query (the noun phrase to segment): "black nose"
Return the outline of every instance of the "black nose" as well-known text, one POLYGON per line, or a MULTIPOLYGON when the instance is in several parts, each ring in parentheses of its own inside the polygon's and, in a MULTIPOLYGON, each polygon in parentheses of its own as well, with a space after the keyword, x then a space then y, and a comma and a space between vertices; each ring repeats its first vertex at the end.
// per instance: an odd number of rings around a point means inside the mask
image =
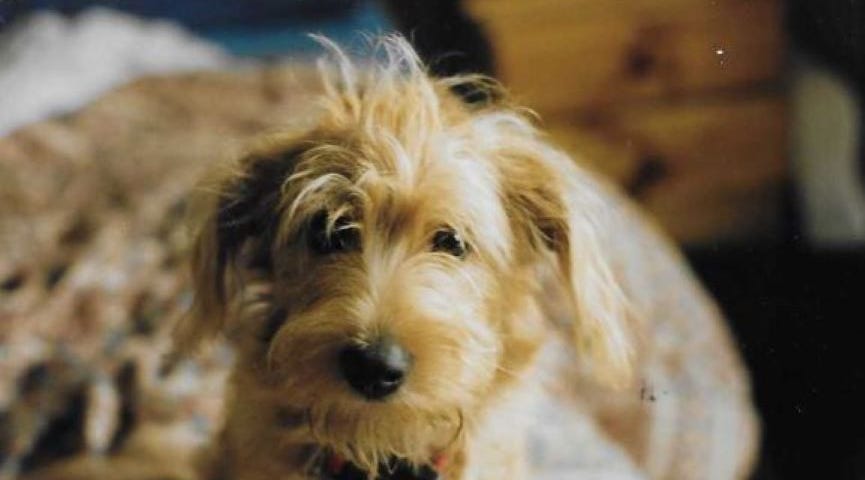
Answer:
POLYGON ((381 399, 395 392, 402 384, 410 366, 411 360, 410 354, 392 339, 384 338, 370 345, 351 345, 344 348, 339 355, 339 364, 342 375, 351 387, 366 398, 373 400, 381 399))

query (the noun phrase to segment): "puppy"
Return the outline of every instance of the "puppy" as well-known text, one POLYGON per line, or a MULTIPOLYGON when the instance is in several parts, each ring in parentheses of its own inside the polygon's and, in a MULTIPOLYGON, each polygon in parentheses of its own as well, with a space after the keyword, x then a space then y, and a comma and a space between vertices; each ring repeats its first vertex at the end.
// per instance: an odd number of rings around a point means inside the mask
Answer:
MULTIPOLYGON (((668 476, 676 460, 653 466, 651 412, 635 398, 635 366, 649 355, 644 332, 654 305, 643 276, 629 265, 669 268, 670 286, 687 306, 705 301, 666 242, 636 219, 631 207, 544 139, 525 112, 510 105, 494 82, 476 77, 432 79, 403 38, 383 38, 370 64, 356 65, 325 39, 333 58, 323 64, 323 93, 311 127, 265 137, 242 158, 214 175, 198 200, 192 267, 195 294, 192 312, 176 330, 177 347, 187 352, 220 333, 230 338, 238 353, 223 432, 206 463, 208 476, 241 480, 304 479, 535 479, 528 449, 540 397, 550 398, 550 384, 567 385, 562 391, 618 385, 639 432, 631 461, 650 475, 668 476), (454 88, 478 90, 491 101, 467 106, 451 93, 454 88)), ((745 474, 754 434, 745 381, 733 374, 728 379, 733 416, 740 442, 725 468, 732 476, 745 474)), ((717 313, 702 305, 688 315, 718 331, 717 313)), ((737 367, 735 355, 724 350, 717 358, 730 371, 737 367)))

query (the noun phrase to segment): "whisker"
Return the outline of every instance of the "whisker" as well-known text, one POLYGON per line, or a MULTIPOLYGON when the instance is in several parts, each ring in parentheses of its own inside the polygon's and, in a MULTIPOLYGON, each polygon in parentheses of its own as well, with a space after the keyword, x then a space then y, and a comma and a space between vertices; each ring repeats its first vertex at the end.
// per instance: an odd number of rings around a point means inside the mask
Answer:
POLYGON ((457 426, 454 434, 450 440, 445 447, 445 451, 450 448, 457 443, 460 438, 461 438, 464 431, 465 422, 465 418, 463 410, 457 407, 456 412, 457 413, 456 417, 458 420, 457 426))

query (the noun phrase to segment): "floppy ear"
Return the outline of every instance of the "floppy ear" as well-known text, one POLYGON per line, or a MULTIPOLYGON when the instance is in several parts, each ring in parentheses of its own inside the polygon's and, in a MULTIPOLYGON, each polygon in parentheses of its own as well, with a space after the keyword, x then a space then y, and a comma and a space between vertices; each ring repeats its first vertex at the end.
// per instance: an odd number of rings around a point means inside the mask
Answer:
POLYGON ((571 322, 574 340, 579 351, 598 380, 611 385, 621 385, 630 381, 632 348, 629 333, 631 308, 611 269, 610 263, 602 247, 600 233, 604 221, 601 200, 593 183, 579 181, 581 173, 565 155, 545 145, 539 140, 505 153, 503 181, 507 204, 524 249, 533 253, 533 259, 552 259, 567 291, 567 299, 573 312, 571 322))
POLYGON ((191 249, 191 277, 193 293, 193 303, 191 309, 175 328, 174 335, 175 347, 179 352, 194 350, 204 340, 213 337, 223 329, 241 286, 240 269, 248 269, 269 272, 271 267, 271 249, 278 225, 282 182, 289 176, 298 155, 297 149, 283 146, 276 140, 241 159, 203 187, 192 202, 192 219, 199 224, 194 228, 191 249))

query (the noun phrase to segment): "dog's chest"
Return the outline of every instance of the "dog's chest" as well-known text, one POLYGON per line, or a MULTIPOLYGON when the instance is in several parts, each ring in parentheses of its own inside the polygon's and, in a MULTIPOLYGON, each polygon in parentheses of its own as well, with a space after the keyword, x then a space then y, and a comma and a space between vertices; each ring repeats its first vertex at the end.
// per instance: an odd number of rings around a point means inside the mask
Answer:
POLYGON ((604 434, 594 418, 581 405, 570 386, 574 360, 571 349, 565 348, 561 341, 552 339, 541 354, 538 366, 539 371, 546 372, 545 377, 530 399, 531 420, 526 429, 526 448, 529 477, 534 480, 568 480, 589 479, 634 480, 644 478, 625 452, 604 434))

